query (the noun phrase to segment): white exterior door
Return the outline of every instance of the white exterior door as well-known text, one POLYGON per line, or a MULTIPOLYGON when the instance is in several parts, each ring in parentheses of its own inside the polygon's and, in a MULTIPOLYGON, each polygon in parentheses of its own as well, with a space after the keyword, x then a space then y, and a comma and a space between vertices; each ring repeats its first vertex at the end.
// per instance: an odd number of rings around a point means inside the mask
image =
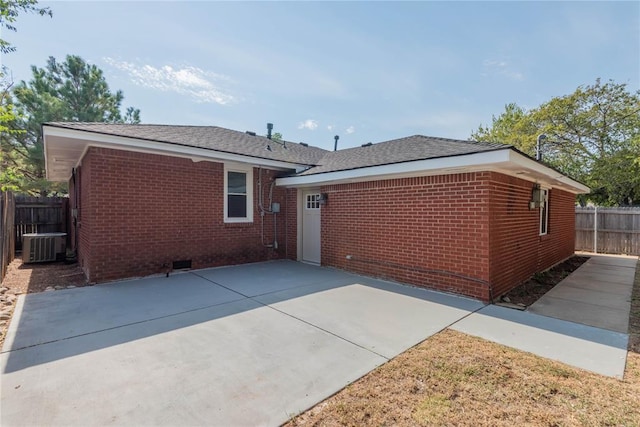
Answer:
POLYGON ((302 203, 302 261, 313 263, 320 264, 321 260, 321 215, 320 192, 303 192, 302 203))

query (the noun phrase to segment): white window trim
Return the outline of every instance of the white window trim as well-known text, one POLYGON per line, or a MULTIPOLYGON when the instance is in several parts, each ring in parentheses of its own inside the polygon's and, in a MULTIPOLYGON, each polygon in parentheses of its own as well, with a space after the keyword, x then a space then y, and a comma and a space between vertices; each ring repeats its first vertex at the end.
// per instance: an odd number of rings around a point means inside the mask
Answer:
POLYGON ((321 208, 320 199, 320 193, 317 193, 313 194, 307 194, 305 200, 305 210, 317 210, 321 208))
POLYGON ((230 163, 225 163, 224 166, 224 223, 253 223, 253 167, 249 165, 230 163), (228 172, 237 172, 246 174, 246 186, 247 196, 246 198, 247 204, 246 208, 247 216, 242 218, 228 217, 228 172))
POLYGON ((541 199, 542 204, 539 210, 540 211, 539 216, 539 236, 548 235, 549 223, 549 195, 550 189, 546 188, 542 188, 541 191, 543 195, 542 201, 541 199), (545 216, 545 220, 544 224, 547 226, 543 232, 543 214, 545 216))

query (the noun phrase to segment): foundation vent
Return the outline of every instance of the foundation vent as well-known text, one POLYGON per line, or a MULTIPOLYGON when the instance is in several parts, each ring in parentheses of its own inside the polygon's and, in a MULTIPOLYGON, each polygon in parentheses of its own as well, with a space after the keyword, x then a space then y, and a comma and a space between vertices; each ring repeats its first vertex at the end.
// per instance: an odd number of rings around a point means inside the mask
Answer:
POLYGON ((173 270, 190 269, 192 268, 192 260, 180 260, 176 261, 172 261, 172 268, 173 270))

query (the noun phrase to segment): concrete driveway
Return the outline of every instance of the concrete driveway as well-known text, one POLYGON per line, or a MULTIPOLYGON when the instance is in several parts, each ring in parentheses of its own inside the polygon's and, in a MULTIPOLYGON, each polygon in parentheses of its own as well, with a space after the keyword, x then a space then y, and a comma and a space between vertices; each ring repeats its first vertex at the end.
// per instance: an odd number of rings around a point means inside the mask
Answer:
POLYGON ((287 261, 262 263, 181 273, 167 278, 148 278, 104 285, 20 296, 0 359, 2 372, 1 425, 277 425, 329 396, 376 367, 483 306, 476 301, 370 279, 334 270, 287 261))

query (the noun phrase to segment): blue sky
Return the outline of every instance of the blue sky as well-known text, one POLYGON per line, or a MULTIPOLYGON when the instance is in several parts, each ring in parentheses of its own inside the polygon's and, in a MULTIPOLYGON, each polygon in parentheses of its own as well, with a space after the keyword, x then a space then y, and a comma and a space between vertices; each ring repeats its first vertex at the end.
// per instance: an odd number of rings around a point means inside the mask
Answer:
POLYGON ((112 90, 123 90, 125 97, 123 107, 139 107, 143 123, 210 125, 266 133, 266 122, 272 122, 285 139, 332 149, 334 135, 339 135, 341 148, 416 134, 465 139, 482 123, 487 125, 510 101, 531 109, 553 97, 571 93, 580 85, 593 84, 598 77, 628 84, 633 92, 640 86, 640 2, 158 2, 40 2, 52 8, 53 18, 21 15, 17 22, 18 32, 1 34, 19 50, 2 58, 16 81, 31 79, 30 65, 44 66, 49 55, 61 60, 68 54, 78 55, 102 69, 112 90))

